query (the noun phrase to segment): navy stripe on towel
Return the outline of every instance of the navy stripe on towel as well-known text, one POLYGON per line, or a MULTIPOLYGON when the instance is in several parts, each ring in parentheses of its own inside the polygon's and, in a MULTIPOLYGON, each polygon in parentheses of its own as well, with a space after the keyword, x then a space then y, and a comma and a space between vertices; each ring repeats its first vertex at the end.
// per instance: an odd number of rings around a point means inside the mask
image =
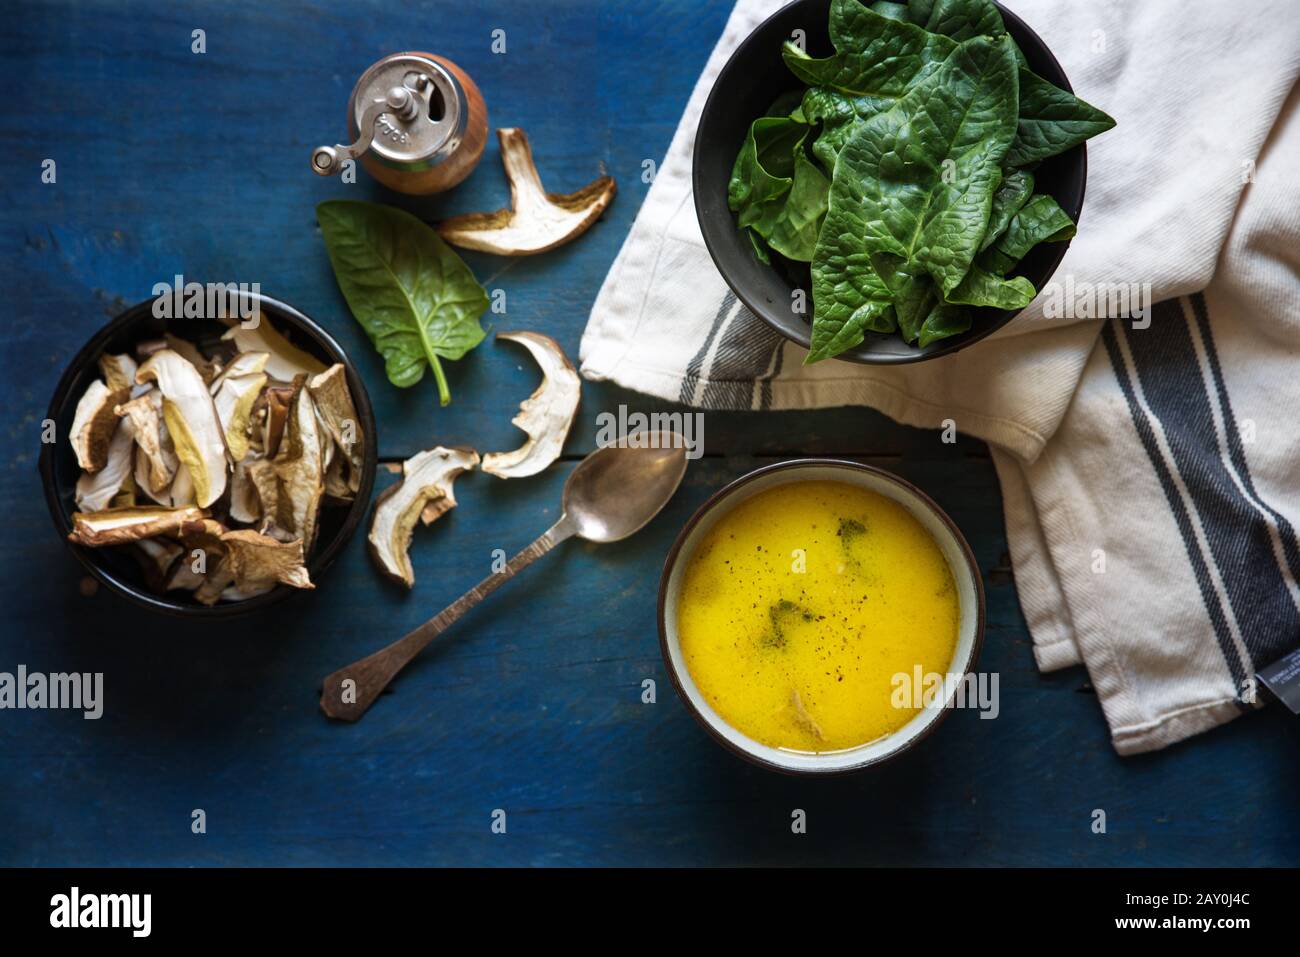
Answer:
MULTIPOLYGON (((1151 326, 1126 336, 1148 407, 1161 424, 1178 471, 1191 496, 1241 634, 1256 667, 1271 663, 1291 648, 1300 632, 1300 616, 1278 563, 1268 521, 1243 491, 1244 480, 1238 485, 1225 462, 1216 427, 1216 418, 1196 351, 1189 322, 1178 299, 1157 304, 1151 326)), ((1239 476, 1248 475, 1243 458, 1235 470, 1239 476)), ((1226 422, 1229 444, 1236 429, 1226 422)), ((1213 352, 1212 340, 1204 340, 1206 352, 1213 352)))
MULTIPOLYGON (((1148 455, 1176 522, 1213 628, 1228 668, 1233 677, 1239 701, 1247 677, 1230 632, 1224 610, 1210 578, 1208 567, 1192 528, 1191 520, 1158 445, 1151 423, 1137 399, 1117 338, 1123 334, 1122 320, 1116 319, 1105 323, 1102 339, 1140 439, 1148 455)), ((1155 320, 1160 321, 1160 304, 1157 304, 1155 320)))

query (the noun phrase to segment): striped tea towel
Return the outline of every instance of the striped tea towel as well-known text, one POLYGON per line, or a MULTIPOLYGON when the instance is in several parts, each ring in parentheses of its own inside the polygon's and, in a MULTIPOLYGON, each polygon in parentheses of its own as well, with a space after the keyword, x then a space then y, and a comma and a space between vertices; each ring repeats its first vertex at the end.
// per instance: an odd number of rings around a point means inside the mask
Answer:
POLYGON ((1157 749, 1230 719, 1253 705, 1255 671, 1300 643, 1299 515, 1286 498, 1286 479, 1300 472, 1300 434, 1289 418, 1300 402, 1300 182, 1300 126, 1291 92, 1300 69, 1300 13, 1289 0, 1242 0, 1228 17, 1212 2, 1011 0, 1008 5, 1049 43, 1080 95, 1115 116, 1118 127, 1089 143, 1089 184, 1079 231, 1054 279, 1082 306, 1100 291, 1144 286, 1158 305, 1140 320, 1048 319, 1040 298, 1000 332, 953 356, 903 367, 867 367, 834 360, 803 367, 804 349, 778 336, 736 301, 711 263, 696 222, 689 182, 693 139, 703 101, 731 51, 781 0, 739 0, 687 106, 652 188, 595 302, 580 350, 583 375, 707 409, 871 406, 906 424, 937 429, 947 420, 991 444, 1001 483, 1018 590, 1042 671, 1085 663, 1121 754, 1157 749))

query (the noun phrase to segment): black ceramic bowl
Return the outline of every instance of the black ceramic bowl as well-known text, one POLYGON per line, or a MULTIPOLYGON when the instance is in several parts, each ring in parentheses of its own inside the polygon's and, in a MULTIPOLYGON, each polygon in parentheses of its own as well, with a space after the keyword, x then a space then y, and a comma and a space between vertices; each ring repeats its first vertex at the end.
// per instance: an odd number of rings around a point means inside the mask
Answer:
MULTIPOLYGON (((809 320, 791 311, 791 291, 798 286, 807 288, 808 278, 797 278, 759 260, 727 205, 727 189, 734 161, 751 125, 782 93, 803 87, 783 63, 781 47, 796 29, 805 31, 809 55, 820 57, 835 53, 828 36, 829 0, 795 0, 764 21, 742 42, 720 72, 703 109, 695 141, 692 178, 696 210, 705 243, 721 275, 742 303, 781 334, 807 348, 811 341, 809 320)), ((920 348, 905 343, 898 335, 869 333, 862 344, 837 356, 841 359, 872 364, 918 362, 954 352, 987 336, 1010 321, 1017 313, 977 308, 970 331, 920 348)), ((1084 199, 1087 169, 1086 146, 1082 144, 1044 162, 1035 171, 1035 192, 1051 194, 1077 224, 1084 199)), ((1008 32, 1021 48, 1032 70, 1061 88, 1073 90, 1061 67, 1043 41, 1016 15, 998 5, 1008 32)), ((1041 243, 1024 258, 1012 275, 1025 276, 1041 291, 1063 258, 1069 242, 1041 243)))
MULTIPOLYGON (((131 307, 95 334, 74 358, 58 383, 47 414, 60 440, 42 447, 39 468, 54 526, 65 542, 72 528, 75 487, 80 471, 68 437, 79 399, 94 378, 99 377, 98 358, 102 353, 134 353, 135 344, 170 331, 192 341, 219 337, 226 327, 216 320, 186 319, 179 322, 154 317, 152 298, 131 307)), ((348 384, 364 435, 365 465, 358 494, 350 506, 322 506, 317 543, 307 562, 311 578, 321 591, 321 573, 332 563, 351 538, 369 508, 377 461, 376 423, 366 389, 350 360, 336 341, 310 318, 290 305, 262 294, 251 294, 260 304, 263 318, 293 344, 329 365, 341 362, 347 370, 348 384)), ((186 592, 158 593, 150 588, 138 564, 124 548, 90 548, 68 543, 75 555, 98 580, 138 605, 166 613, 190 617, 217 618, 241 615, 261 610, 303 590, 283 586, 245 601, 200 605, 186 592)))

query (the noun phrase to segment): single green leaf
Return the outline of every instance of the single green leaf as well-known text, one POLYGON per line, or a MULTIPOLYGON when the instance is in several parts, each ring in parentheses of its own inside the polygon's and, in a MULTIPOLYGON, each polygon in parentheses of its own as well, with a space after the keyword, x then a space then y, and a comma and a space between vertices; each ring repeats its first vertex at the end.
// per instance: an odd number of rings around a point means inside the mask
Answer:
POLYGON ((1033 192, 1034 180, 1032 173, 1021 170, 1015 170, 1005 176, 994 195, 990 215, 989 224, 979 250, 984 250, 1000 237, 1017 212, 1028 202, 1033 192))
POLYGON ((866 300, 859 309, 842 317, 836 314, 816 319, 813 324, 810 350, 804 361, 805 366, 832 357, 857 346, 864 340, 866 332, 889 333, 897 330, 896 316, 892 305, 886 300, 866 300))
POLYGON ((1110 116, 1027 69, 1022 68, 1019 75, 1020 105, 1017 134, 1005 161, 1009 166, 1022 167, 1060 153, 1115 126, 1115 121, 1110 116))
POLYGON ((743 231, 749 239, 756 257, 762 262, 769 265, 771 264, 771 260, 766 241, 751 227, 746 227, 743 231))
POLYGON ((1013 217, 1004 234, 980 256, 981 264, 989 271, 1001 276, 1009 273, 1032 248, 1042 242, 1059 242, 1072 238, 1076 232, 1076 225, 1053 198, 1047 195, 1036 195, 1013 217))
POLYGON ((871 4, 870 10, 882 16, 901 21, 908 21, 908 10, 906 2, 890 2, 890 0, 877 0, 871 4))
POLYGON ((828 88, 856 96, 871 96, 884 101, 881 108, 887 108, 903 96, 912 84, 937 69, 956 46, 951 39, 873 12, 857 0, 832 0, 829 17, 829 31, 836 53, 828 58, 814 59, 792 42, 787 41, 782 52, 788 69, 810 86, 828 88))
POLYGON ((933 342, 968 331, 971 327, 972 317, 968 308, 937 301, 919 330, 917 345, 921 347, 927 346, 933 342))
POLYGON ((728 188, 728 205, 737 215, 738 226, 745 227, 755 224, 764 216, 769 204, 781 198, 790 190, 793 180, 795 151, 807 134, 808 126, 788 117, 761 117, 753 122, 734 165, 728 188))
POLYGON ((856 0, 833 0, 830 10, 829 32, 837 53, 828 58, 816 59, 788 41, 782 54, 787 65, 796 76, 810 85, 799 111, 805 121, 823 125, 812 152, 828 171, 834 169, 835 157, 857 121, 867 119, 892 107, 915 84, 934 72, 957 46, 951 39, 872 11, 856 0))
POLYGON ((970 269, 959 285, 944 297, 949 304, 967 305, 1017 311, 1026 307, 1036 294, 1033 284, 1023 277, 1008 278, 989 272, 976 262, 970 269))
POLYGON ((908 5, 908 14, 910 21, 930 32, 947 36, 958 41, 964 41, 978 36, 999 37, 1005 33, 1005 27, 1001 16, 992 0, 912 0, 908 5))
POLYGON ((776 209, 775 215, 760 222, 755 228, 767 241, 770 246, 788 259, 806 262, 811 261, 820 228, 827 210, 830 181, 815 164, 808 159, 801 146, 796 148, 795 169, 791 189, 779 204, 772 204, 776 209))
POLYGON ((1031 248, 1041 242, 1065 241, 1075 234, 1075 225, 1051 196, 1039 195, 1033 197, 1012 219, 1003 234, 988 248, 979 255, 961 284, 944 298, 951 303, 1014 310, 1023 309, 1037 293, 1032 284, 1024 277, 1005 278, 1031 248))
POLYGON ((396 386, 407 388, 420 381, 427 365, 432 368, 438 383, 441 405, 447 405, 451 397, 439 359, 459 360, 486 336, 478 321, 490 303, 486 292, 457 254, 427 224, 400 209, 358 201, 336 200, 319 203, 316 212, 337 281, 351 310, 385 360, 387 378, 396 386))

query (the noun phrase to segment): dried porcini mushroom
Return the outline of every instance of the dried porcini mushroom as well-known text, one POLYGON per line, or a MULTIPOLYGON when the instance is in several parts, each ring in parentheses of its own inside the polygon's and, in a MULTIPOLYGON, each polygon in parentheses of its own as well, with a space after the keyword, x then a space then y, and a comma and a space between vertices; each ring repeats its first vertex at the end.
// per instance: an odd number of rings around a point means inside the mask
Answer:
POLYGON ((103 381, 96 379, 90 385, 77 404, 71 429, 72 444, 79 465, 85 472, 95 472, 104 467, 108 459, 109 447, 117 426, 116 406, 128 398, 129 393, 126 389, 111 390, 103 381))
POLYGON ((124 390, 130 391, 136 384, 135 375, 138 365, 129 355, 114 355, 105 353, 98 359, 98 366, 110 391, 117 392, 124 390))
POLYGON ((414 585, 414 573, 407 553, 415 526, 426 504, 434 501, 441 502, 441 513, 456 505, 453 489, 454 479, 465 471, 471 470, 479 463, 479 456, 473 450, 464 448, 446 448, 441 446, 418 454, 402 464, 403 478, 377 498, 369 535, 370 553, 385 574, 409 588, 414 585))
POLYGON ((238 590, 247 592, 282 584, 297 588, 314 589, 304 562, 303 542, 299 540, 285 543, 248 529, 226 531, 220 538, 227 549, 227 560, 234 577, 233 584, 238 590))
POLYGON ((96 512, 106 509, 122 489, 124 484, 130 481, 133 461, 134 437, 127 423, 121 421, 109 444, 105 466, 94 472, 83 472, 76 483, 75 502, 78 510, 84 512, 96 512))
POLYGON ((543 380, 529 398, 521 403, 519 413, 512 419, 513 423, 529 435, 525 444, 512 452, 487 454, 483 457, 482 470, 502 478, 518 478, 538 474, 558 459, 578 408, 581 384, 576 370, 553 338, 534 332, 498 333, 498 338, 520 343, 529 351, 542 369, 543 380))
POLYGON ((72 541, 88 546, 129 545, 154 591, 188 590, 202 604, 249 599, 281 585, 313 589, 307 566, 327 485, 336 496, 352 501, 364 470, 363 447, 344 366, 329 367, 295 348, 266 324, 259 329, 230 330, 235 346, 219 345, 211 352, 173 335, 135 344, 132 355, 101 354, 97 362, 105 381, 93 383, 79 406, 72 438, 84 471, 78 479, 72 541), (137 506, 137 495, 154 499, 158 506, 137 506))
POLYGON ((248 431, 252 407, 266 385, 267 377, 264 373, 252 373, 224 379, 215 393, 213 400, 231 458, 236 464, 244 459, 249 449, 248 431))
POLYGON ((247 352, 237 354, 222 369, 209 385, 210 392, 215 398, 224 382, 231 378, 256 374, 264 372, 270 356, 265 352, 247 352))
POLYGON ((178 457, 188 470, 193 483, 197 505, 208 507, 225 492, 227 480, 227 452, 222 428, 205 381, 192 364, 172 349, 163 349, 153 354, 137 371, 137 382, 156 381, 163 398, 163 417, 178 457))
POLYGON ((295 393, 292 387, 277 387, 265 389, 266 409, 266 419, 263 432, 263 453, 269 458, 274 458, 278 452, 283 435, 290 405, 295 393))
POLYGON ((458 246, 502 255, 521 256, 542 253, 575 239, 589 228, 601 215, 615 195, 616 185, 611 177, 603 176, 572 194, 551 194, 544 190, 535 166, 526 133, 518 128, 497 129, 502 160, 511 190, 511 207, 493 212, 464 215, 446 220, 436 228, 443 240, 458 246))
POLYGON ((175 542, 165 539, 148 538, 132 543, 131 548, 132 553, 139 563, 151 587, 160 591, 166 589, 172 567, 183 552, 183 548, 175 542))
POLYGON ((246 459, 235 463, 231 476, 231 493, 229 507, 230 517, 235 521, 250 524, 258 522, 262 515, 262 508, 260 495, 249 473, 249 466, 254 459, 246 459))
POLYGON ((221 337, 232 342, 241 353, 263 352, 269 355, 263 370, 274 379, 289 383, 299 375, 304 374, 311 376, 318 375, 326 370, 326 366, 314 356, 295 347, 276 331, 269 322, 259 321, 256 326, 247 328, 243 324, 233 326, 221 337))
POLYGON ((220 371, 218 365, 203 354, 195 344, 167 332, 163 337, 166 348, 177 353, 194 367, 206 383, 212 383, 220 371))
POLYGON ((91 513, 73 513, 73 531, 69 535, 69 540, 90 547, 127 543, 157 536, 177 534, 185 523, 200 521, 205 517, 204 510, 192 507, 175 509, 153 507, 137 507, 133 508, 109 509, 91 513))
POLYGON ((363 458, 364 446, 359 419, 348 387, 345 367, 339 363, 309 380, 308 387, 319 416, 334 444, 346 456, 346 488, 354 493, 359 489, 364 466, 363 458))
POLYGON ((309 550, 314 543, 317 517, 324 492, 324 445, 315 409, 303 375, 295 381, 294 394, 280 447, 273 462, 277 479, 277 500, 273 519, 278 529, 303 541, 305 548, 309 550))
POLYGON ((162 392, 151 390, 115 408, 115 414, 124 419, 122 425, 132 436, 142 455, 137 457, 136 474, 146 480, 139 483, 150 493, 160 493, 171 484, 175 476, 179 463, 162 420, 162 392))

